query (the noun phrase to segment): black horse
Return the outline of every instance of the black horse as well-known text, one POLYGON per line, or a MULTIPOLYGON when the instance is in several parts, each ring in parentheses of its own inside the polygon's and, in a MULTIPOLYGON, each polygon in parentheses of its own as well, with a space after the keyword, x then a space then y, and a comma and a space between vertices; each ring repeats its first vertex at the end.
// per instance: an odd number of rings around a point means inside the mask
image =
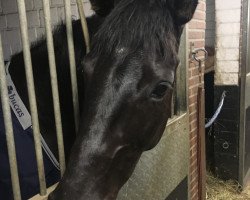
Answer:
MULTIPOLYGON (((65 174, 55 191, 50 195, 49 199, 63 200, 70 199, 78 200, 82 199, 86 200, 115 199, 119 190, 132 174, 133 170, 143 151, 153 148, 159 142, 171 111, 172 88, 175 80, 175 71, 178 64, 178 51, 180 39, 184 24, 191 19, 199 0, 92 0, 91 3, 97 14, 88 20, 91 38, 91 52, 86 56, 84 43, 79 21, 73 22, 75 46, 81 115, 79 131, 75 140, 75 130, 73 117, 72 98, 67 53, 65 26, 61 25, 55 32, 54 36, 63 126, 66 156, 70 156, 65 174)), ((47 54, 45 40, 42 40, 32 47, 32 57, 40 123, 43 136, 55 155, 57 154, 55 131, 47 54)), ((16 55, 11 59, 10 74, 24 103, 28 108, 28 101, 22 53, 16 55)))
POLYGON ((120 189, 131 175, 143 151, 153 148, 160 140, 171 111, 171 102, 172 90, 175 79, 175 73, 178 62, 178 50, 183 27, 192 17, 199 0, 117 0, 113 1, 95 1, 105 4, 111 11, 93 39, 91 52, 86 56, 83 63, 84 75, 84 97, 82 116, 78 135, 72 149, 66 172, 55 191, 50 195, 49 200, 64 200, 68 199, 81 200, 92 200, 115 199, 120 189))

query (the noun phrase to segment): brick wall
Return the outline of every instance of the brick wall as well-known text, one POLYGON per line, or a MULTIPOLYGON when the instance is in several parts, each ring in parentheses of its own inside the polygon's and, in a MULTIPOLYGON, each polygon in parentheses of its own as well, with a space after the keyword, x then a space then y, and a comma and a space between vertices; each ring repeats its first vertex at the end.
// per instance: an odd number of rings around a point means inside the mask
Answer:
POLYGON ((239 59, 239 52, 240 30, 241 3, 241 0, 234 0, 230 1, 226 0, 215 0, 216 18, 216 57, 215 80, 215 85, 238 85, 239 59))
MULTIPOLYGON (((0 0, 0 29, 2 37, 4 54, 4 59, 7 60, 11 57, 10 56, 18 52, 22 49, 21 45, 21 41, 19 25, 19 17, 18 17, 16 0, 0 0)), ((44 19, 42 7, 42 0, 25 0, 26 4, 27 16, 28 20, 29 36, 30 42, 38 40, 45 31, 44 24, 44 19)), ((64 0, 50 0, 51 13, 52 17, 52 24, 55 25, 61 22, 65 18, 64 5, 64 0)), ((76 0, 71 0, 72 18, 76 19, 79 18, 77 9, 76 0)), ((92 14, 88 0, 84 0, 84 8, 87 16, 92 14)))
MULTIPOLYGON (((190 200, 198 200, 198 178, 197 145, 197 127, 198 123, 197 116, 197 96, 199 80, 198 71, 198 63, 190 60, 189 71, 189 86, 188 84, 189 92, 189 111, 190 115, 189 119, 190 123, 190 188, 190 200)), ((205 21, 206 17, 206 5, 205 0, 199 0, 199 4, 193 19, 188 25, 189 37, 189 43, 194 42, 194 48, 205 48, 205 29, 206 25, 205 21)))

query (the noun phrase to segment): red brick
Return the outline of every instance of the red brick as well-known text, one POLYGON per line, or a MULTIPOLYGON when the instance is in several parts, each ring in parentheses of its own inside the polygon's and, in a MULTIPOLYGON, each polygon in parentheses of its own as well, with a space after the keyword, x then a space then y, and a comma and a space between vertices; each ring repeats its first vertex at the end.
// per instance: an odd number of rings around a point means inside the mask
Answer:
MULTIPOLYGON (((190 156, 198 154, 197 153, 197 145, 193 145, 195 146, 191 146, 190 149, 190 156)), ((193 138, 193 137, 192 136, 192 138, 193 138)))
MULTIPOLYGON (((199 1, 199 3, 197 7, 197 10, 204 11, 206 11, 206 7, 205 2, 199 1)), ((196 10, 196 12, 197 12, 197 11, 196 10)))
POLYGON ((199 70, 197 66, 196 68, 192 69, 192 76, 198 76, 199 74, 199 70))
POLYGON ((199 65, 197 61, 193 60, 192 59, 192 63, 190 63, 189 70, 198 69, 199 65))
POLYGON ((197 10, 194 15, 193 18, 194 19, 200 19, 204 21, 206 16, 205 12, 197 10))
MULTIPOLYGON (((198 69, 199 63, 191 59, 189 60, 188 73, 189 77, 188 84, 189 116, 189 120, 190 136, 189 134, 190 142, 190 156, 189 160, 190 164, 189 170, 190 174, 190 182, 189 189, 191 200, 198 200, 199 189, 198 186, 198 165, 197 158, 198 154, 197 143, 197 134, 198 130, 197 127, 198 123, 197 114, 197 96, 199 81, 200 81, 199 76, 199 67, 198 69)), ((188 25, 188 33, 189 43, 194 42, 193 48, 204 48, 205 44, 205 30, 206 22, 205 24, 206 13, 205 15, 206 5, 205 0, 200 0, 195 15, 194 13, 193 19, 188 25)), ((203 59, 204 55, 200 52, 196 57, 203 59)), ((204 68, 204 63, 202 63, 202 64, 204 68)), ((204 80, 202 76, 202 81, 204 80)))
MULTIPOLYGON (((197 162, 197 152, 196 152, 192 154, 190 158, 190 165, 195 162, 197 162)), ((197 138, 193 138, 192 141, 191 145, 189 146, 193 146, 197 145, 197 138)), ((196 168, 196 165, 195 166, 196 168)))
POLYGON ((198 200, 198 187, 197 190, 193 192, 193 195, 191 196, 191 200, 198 200))
MULTIPOLYGON (((195 162, 190 163, 190 173, 191 173, 198 168, 197 165, 198 167, 197 162, 197 160, 193 161, 195 162)), ((190 181, 191 181, 191 180, 190 179, 190 181)))
POLYGON ((188 77, 191 77, 192 75, 192 71, 188 71, 188 77))
MULTIPOLYGON (((203 21, 196 20, 192 20, 189 24, 189 29, 200 29, 204 30, 206 27, 206 23, 203 21)), ((198 37, 197 39, 199 39, 198 37)))
POLYGON ((192 95, 194 96, 190 96, 189 99, 189 103, 192 104, 197 102, 197 95, 192 95))
MULTIPOLYGON (((196 136, 197 134, 197 128, 191 131, 190 132, 190 138, 192 138, 196 136)), ((197 121, 197 120, 196 119, 196 121, 197 121)), ((192 147, 191 146, 191 148, 192 148, 192 147)))
POLYGON ((190 186, 191 192, 193 189, 194 191, 197 186, 198 188, 198 176, 196 177, 193 178, 195 179, 190 180, 190 186))
POLYGON ((194 48, 204 48, 205 44, 205 40, 202 40, 198 41, 194 41, 194 48))
POLYGON ((193 103, 195 104, 190 104, 189 107, 189 113, 193 113, 197 111, 197 103, 193 103))
POLYGON ((194 118, 192 122, 191 120, 190 123, 189 129, 191 133, 193 132, 192 136, 193 135, 196 135, 196 131, 198 126, 196 117, 195 120, 194 118))
POLYGON ((196 86, 189 88, 189 93, 190 95, 194 95, 198 93, 198 87, 196 86))
POLYGON ((206 34, 202 31, 189 31, 189 39, 203 39, 205 35, 206 34))
POLYGON ((198 178, 197 168, 190 176, 190 180, 193 180, 194 181, 194 185, 192 189, 191 190, 191 191, 197 187, 196 181, 198 178))
POLYGON ((199 77, 197 76, 193 77, 192 76, 190 80, 189 78, 189 85, 197 85, 199 82, 199 77))

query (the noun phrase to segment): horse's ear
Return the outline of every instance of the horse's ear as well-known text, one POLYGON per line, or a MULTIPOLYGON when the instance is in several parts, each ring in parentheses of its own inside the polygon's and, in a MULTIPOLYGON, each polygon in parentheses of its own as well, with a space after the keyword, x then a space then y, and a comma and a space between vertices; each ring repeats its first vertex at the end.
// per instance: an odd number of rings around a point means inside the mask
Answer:
POLYGON ((94 10, 97 15, 104 17, 108 15, 114 7, 114 0, 90 0, 91 5, 93 10, 94 10))
POLYGON ((192 18, 198 4, 198 0, 170 0, 171 8, 172 6, 172 11, 174 19, 178 25, 183 25, 190 21, 192 18))

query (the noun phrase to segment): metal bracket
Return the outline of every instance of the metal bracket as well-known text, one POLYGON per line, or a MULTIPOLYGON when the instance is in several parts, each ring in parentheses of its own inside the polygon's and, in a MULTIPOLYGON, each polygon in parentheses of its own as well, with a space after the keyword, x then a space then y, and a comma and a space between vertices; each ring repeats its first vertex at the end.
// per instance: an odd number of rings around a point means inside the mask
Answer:
POLYGON ((198 62, 205 62, 206 61, 208 57, 208 53, 205 49, 201 48, 197 49, 196 49, 192 51, 192 59, 196 60, 198 62), (204 52, 204 58, 202 59, 198 58, 198 53, 200 52, 204 52))
POLYGON ((222 145, 223 149, 226 149, 224 150, 229 149, 230 146, 228 142, 226 140, 222 145))

